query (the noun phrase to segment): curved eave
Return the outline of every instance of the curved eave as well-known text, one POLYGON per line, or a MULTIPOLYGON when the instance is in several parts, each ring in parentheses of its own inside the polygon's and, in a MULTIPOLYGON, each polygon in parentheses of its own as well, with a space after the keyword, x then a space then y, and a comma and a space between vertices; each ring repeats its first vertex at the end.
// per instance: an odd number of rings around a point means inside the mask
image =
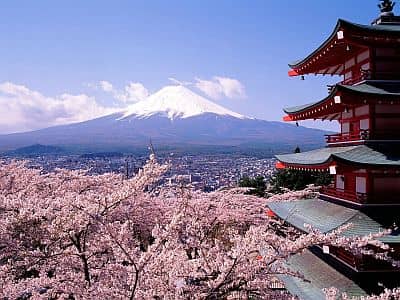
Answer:
POLYGON ((389 83, 375 83, 371 81, 367 81, 364 83, 356 86, 352 86, 337 84, 332 90, 328 96, 319 101, 304 105, 295 107, 285 108, 282 110, 288 115, 284 117, 284 121, 295 121, 309 119, 328 119, 344 110, 343 104, 356 104, 357 100, 353 97, 356 95, 361 96, 358 98, 369 101, 370 97, 381 97, 383 96, 391 101, 400 101, 400 81, 394 84, 395 88, 388 86, 389 83))
POLYGON ((330 100, 337 94, 338 90, 337 86, 335 86, 335 88, 331 91, 329 95, 323 99, 322 100, 307 104, 299 106, 286 108, 283 109, 284 112, 291 115, 300 113, 305 112, 314 108, 316 108, 321 105, 326 103, 326 102, 330 100))
POLYGON ((387 168, 391 168, 400 169, 400 143, 394 143, 392 144, 382 144, 364 145, 358 146, 348 151, 332 154, 332 159, 338 162, 349 164, 356 164, 362 166, 370 166, 387 168))
POLYGON ((337 37, 337 33, 340 29, 342 24, 342 22, 346 22, 346 21, 339 19, 335 27, 333 32, 331 34, 320 46, 304 59, 293 62, 288 64, 290 68, 294 70, 298 69, 300 67, 312 58, 319 52, 325 48, 337 37))
POLYGON ((279 161, 279 162, 276 163, 276 169, 288 169, 304 171, 313 172, 329 172, 329 167, 333 163, 329 162, 322 164, 310 165, 312 164, 297 164, 287 163, 283 163, 279 161))
POLYGON ((356 85, 343 85, 339 84, 337 85, 338 89, 342 92, 347 92, 360 95, 367 96, 377 96, 381 97, 381 96, 400 99, 400 81, 388 81, 384 82, 368 80, 363 83, 356 85))
POLYGON ((278 160, 279 168, 288 168, 304 170, 320 170, 327 169, 332 165, 336 165, 337 162, 349 165, 369 166, 400 169, 400 144, 379 144, 375 145, 366 145, 342 147, 324 148, 301 153, 281 155, 275 155, 278 160))
POLYGON ((334 119, 336 114, 338 114, 342 109, 340 103, 341 103, 340 92, 340 85, 336 85, 332 90, 328 96, 323 99, 319 101, 295 107, 285 108, 282 110, 288 115, 283 118, 284 121, 295 121, 309 119, 317 119, 321 118, 326 119, 331 115, 331 118, 334 119), (339 98, 336 97, 339 96, 339 98))
MULTIPOLYGON (((314 60, 322 53, 328 50, 334 43, 339 41, 338 37, 338 31, 344 31, 344 36, 339 40, 344 41, 351 40, 351 36, 352 35, 348 36, 350 32, 354 31, 360 33, 364 36, 376 35, 385 35, 385 37, 393 37, 400 38, 400 26, 392 25, 364 25, 353 23, 340 19, 339 19, 332 33, 320 46, 304 59, 289 63, 289 67, 292 69, 288 72, 290 76, 295 76, 308 74, 315 72, 303 71, 299 70, 314 60)), ((359 43, 359 46, 366 46, 369 44, 364 42, 363 44, 359 43)), ((400 40, 397 39, 396 42, 400 44, 400 40)), ((323 66, 327 68, 332 66, 323 66)))
MULTIPOLYGON (((360 237, 368 235, 372 233, 382 232, 387 227, 382 224, 372 219, 360 211, 326 201, 315 198, 316 199, 303 199, 294 201, 280 202, 271 202, 267 204, 269 208, 277 216, 293 226, 304 232, 309 232, 308 228, 304 227, 305 222, 324 233, 332 232, 341 226, 351 222, 353 226, 341 233, 342 236, 348 237, 352 237, 356 236, 360 237)), ((391 244, 400 244, 400 235, 387 235, 378 239, 383 242, 391 244)))
POLYGON ((337 153, 343 152, 347 151, 356 147, 355 145, 350 147, 343 147, 327 148, 323 148, 306 152, 292 154, 276 155, 276 157, 285 167, 300 168, 305 168, 324 169, 328 168, 332 161, 332 154, 337 153))

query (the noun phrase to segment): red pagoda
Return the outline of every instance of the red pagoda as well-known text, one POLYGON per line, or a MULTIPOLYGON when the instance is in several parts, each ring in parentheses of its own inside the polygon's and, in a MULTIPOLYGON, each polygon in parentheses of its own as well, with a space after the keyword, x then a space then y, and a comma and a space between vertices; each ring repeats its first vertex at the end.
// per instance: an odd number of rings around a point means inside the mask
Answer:
MULTIPOLYGON (((278 155, 277 168, 285 168, 315 172, 328 172, 333 176, 332 185, 322 188, 319 198, 280 203, 272 203, 269 207, 279 217, 301 230, 305 230, 303 224, 308 223, 324 232, 329 232, 346 223, 352 223, 353 227, 344 235, 364 235, 388 228, 400 221, 400 17, 393 14, 393 1, 382 0, 380 5, 381 15, 370 25, 360 25, 339 19, 333 32, 321 46, 305 58, 290 65, 289 76, 304 76, 309 74, 334 75, 342 75, 342 81, 329 87, 329 95, 323 99, 310 104, 284 109, 286 115, 283 120, 297 122, 308 119, 338 121, 340 125, 340 133, 326 136, 327 147, 307 152, 283 155, 278 155)), ((340 290, 359 295, 365 291, 369 293, 379 291, 380 286, 400 286, 400 272, 388 264, 365 256, 355 255, 344 250, 327 246, 310 250, 330 266, 324 265, 314 271, 330 269, 332 273, 330 277, 320 273, 318 288, 337 286, 340 290), (338 282, 321 283, 321 277, 330 279, 341 278, 338 282)), ((304 299, 317 299, 321 296, 314 285, 297 282, 289 282, 285 280, 289 290, 304 299)), ((386 236, 381 239, 395 249, 394 256, 400 257, 400 237, 398 231, 393 230, 391 235, 386 236)), ((311 264, 316 264, 315 258, 307 254, 305 259, 296 258, 294 268, 301 266, 302 270, 311 264)))

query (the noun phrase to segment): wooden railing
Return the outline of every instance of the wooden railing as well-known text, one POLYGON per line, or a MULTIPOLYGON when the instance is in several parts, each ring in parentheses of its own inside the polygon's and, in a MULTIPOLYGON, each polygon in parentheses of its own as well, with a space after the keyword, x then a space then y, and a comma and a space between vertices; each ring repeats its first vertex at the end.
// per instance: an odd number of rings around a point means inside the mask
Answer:
POLYGON ((377 71, 373 72, 370 70, 361 70, 361 72, 356 75, 346 79, 340 82, 340 84, 345 85, 352 85, 356 84, 365 80, 372 80, 370 79, 379 80, 395 80, 399 78, 400 74, 400 72, 396 71, 390 71, 386 72, 382 71, 377 71))
POLYGON ((373 130, 375 131, 367 130, 361 130, 356 132, 346 133, 340 133, 328 135, 325 135, 326 142, 329 144, 333 144, 358 142, 362 142, 368 140, 400 140, 400 129, 390 130, 373 130))
POLYGON ((320 193, 328 196, 332 196, 338 198, 354 202, 361 204, 365 204, 366 203, 368 199, 368 195, 364 193, 359 193, 351 191, 348 191, 340 189, 331 186, 322 187, 320 193))
POLYGON ((363 74, 363 73, 359 75, 354 77, 351 77, 342 81, 341 84, 344 85, 352 85, 358 83, 362 81, 370 78, 370 75, 368 74, 363 74))
POLYGON ((370 131, 368 130, 361 130, 357 132, 346 133, 342 133, 329 135, 325 135, 326 141, 328 144, 341 143, 367 140, 370 138, 370 131))
MULTIPOLYGON (((330 249, 330 254, 334 255, 338 259, 355 268, 360 271, 371 271, 388 270, 392 270, 394 269, 392 265, 386 261, 377 260, 373 256, 361 255, 356 255, 342 248, 332 246, 330 249)), ((373 249, 377 252, 381 252, 378 248, 373 249)))

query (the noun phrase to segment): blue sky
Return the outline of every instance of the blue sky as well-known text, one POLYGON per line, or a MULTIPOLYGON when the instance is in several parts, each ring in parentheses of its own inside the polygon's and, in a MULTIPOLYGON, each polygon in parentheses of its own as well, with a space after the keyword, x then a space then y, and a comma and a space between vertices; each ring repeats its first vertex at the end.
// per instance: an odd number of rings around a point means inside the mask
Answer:
POLYGON ((240 93, 216 95, 213 100, 230 109, 246 115, 269 120, 281 120, 283 106, 292 106, 318 100, 327 94, 326 84, 337 82, 339 78, 323 78, 311 76, 304 81, 287 77, 287 63, 303 57, 320 45, 333 29, 339 17, 356 22, 367 24, 378 15, 377 0, 298 1, 240 0, 171 0, 167 1, 71 0, 6 0, 1 2, 0 17, 0 102, 8 104, 1 110, 0 133, 33 129, 54 124, 84 119, 90 115, 89 110, 120 107, 127 104, 119 96, 127 91, 125 87, 131 83, 140 83, 150 94, 170 83, 168 78, 172 77, 182 81, 194 82, 198 79, 215 83, 215 77, 235 79, 244 90, 240 93), (112 84, 112 90, 105 91, 100 84, 102 80, 112 84), (53 105, 51 100, 58 104, 50 111, 46 108, 42 118, 40 105, 48 107, 53 105), (9 110, 16 109, 12 101, 20 101, 18 111, 8 114, 9 110), (27 107, 36 112, 36 118, 27 122, 31 112, 27 107), (71 108, 76 101, 80 107, 71 108), (60 104, 66 100, 69 105, 60 104))

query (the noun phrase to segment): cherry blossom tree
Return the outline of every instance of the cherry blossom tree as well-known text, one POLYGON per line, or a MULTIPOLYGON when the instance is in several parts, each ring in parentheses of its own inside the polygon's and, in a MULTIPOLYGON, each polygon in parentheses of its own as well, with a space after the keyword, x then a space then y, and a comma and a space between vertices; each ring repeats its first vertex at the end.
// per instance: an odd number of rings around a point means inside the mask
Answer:
POLYGON ((301 199, 307 199, 316 198, 320 189, 321 188, 312 184, 307 186, 306 187, 305 189, 301 190, 292 191, 285 188, 282 188, 283 192, 282 194, 269 194, 268 201, 268 202, 283 201, 293 201, 301 199))
MULTIPOLYGON (((168 165, 159 165, 153 154, 147 163, 133 179, 125 180, 121 175, 113 174, 90 176, 83 171, 58 170, 46 174, 39 170, 27 168, 22 162, 0 163, 0 297, 7 299, 230 299, 239 293, 245 297, 272 299, 278 297, 268 284, 281 273, 302 278, 302 274, 296 273, 285 267, 285 261, 291 256, 301 252, 313 245, 331 245, 345 248, 353 252, 364 251, 364 247, 371 244, 382 252, 376 253, 367 253, 386 260, 388 247, 376 239, 389 232, 382 232, 364 237, 344 237, 340 234, 352 224, 347 225, 325 235, 307 225, 308 233, 302 233, 269 216, 264 199, 242 194, 240 189, 208 193, 196 192, 184 187, 175 189, 161 189, 157 193, 151 192, 162 174, 168 169, 168 165)), ((338 296, 333 288, 326 291, 328 300, 338 296)), ((387 292, 400 295, 398 289, 387 292)))
MULTIPOLYGON (((359 300, 396 300, 400 299, 400 288, 396 288, 394 289, 385 289, 380 295, 364 296, 359 300)), ((336 288, 332 287, 332 288, 325 289, 324 292, 326 296, 326 300, 356 300, 360 298, 350 297, 345 293, 341 294, 340 294, 338 290, 336 288)))

